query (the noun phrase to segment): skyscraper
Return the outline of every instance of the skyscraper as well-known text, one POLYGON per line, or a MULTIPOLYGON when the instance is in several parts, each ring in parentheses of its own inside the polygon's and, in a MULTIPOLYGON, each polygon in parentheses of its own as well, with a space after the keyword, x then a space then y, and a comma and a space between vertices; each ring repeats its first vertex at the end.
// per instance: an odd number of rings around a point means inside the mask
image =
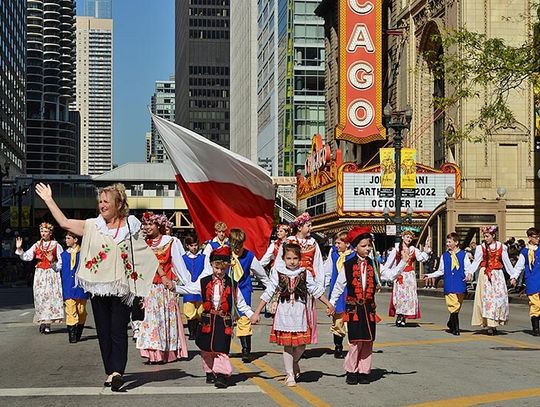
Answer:
MULTIPOLYGON (((151 99, 151 111, 156 115, 172 122, 175 122, 175 86, 174 75, 167 81, 155 81, 155 91, 151 99)), ((151 121, 150 155, 146 157, 148 162, 159 162, 161 163, 169 160, 163 146, 161 139, 153 121, 151 121)))
POLYGON ((83 0, 83 5, 82 10, 77 13, 77 15, 82 16, 88 16, 103 19, 112 19, 112 0, 83 0))
POLYGON ((81 120, 81 132, 80 153, 81 157, 80 174, 98 175, 112 169, 113 87, 113 20, 90 17, 77 17, 77 70, 76 81, 77 95, 76 100, 72 108, 80 112, 81 120))
POLYGON ((0 166, 6 161, 11 165, 11 173, 24 172, 25 162, 25 147, 26 89, 25 85, 26 65, 26 45, 25 41, 26 25, 26 0, 14 0, 9 2, 2 3, 0 9, 0 35, 0 84, 0 166))
POLYGON ((324 110, 325 106, 324 85, 324 20, 314 15, 314 10, 321 1, 315 0, 259 0, 259 26, 258 69, 258 160, 260 165, 266 168, 274 175, 293 175, 299 169, 303 168, 311 146, 312 137, 317 133, 324 136, 324 110))
POLYGON ((231 19, 230 65, 230 149, 248 158, 257 163, 257 134, 258 128, 257 123, 257 48, 258 29, 257 18, 257 0, 248 0, 244 1, 232 1, 231 6, 231 19))
POLYGON ((175 66, 176 88, 176 123, 188 128, 225 147, 229 146, 229 0, 176 0, 175 66))
POLYGON ((79 162, 78 129, 76 113, 69 111, 69 105, 73 98, 74 90, 75 49, 74 42, 75 38, 74 17, 75 0, 42 1, 38 0, 27 0, 27 174, 77 174, 79 170, 79 162))

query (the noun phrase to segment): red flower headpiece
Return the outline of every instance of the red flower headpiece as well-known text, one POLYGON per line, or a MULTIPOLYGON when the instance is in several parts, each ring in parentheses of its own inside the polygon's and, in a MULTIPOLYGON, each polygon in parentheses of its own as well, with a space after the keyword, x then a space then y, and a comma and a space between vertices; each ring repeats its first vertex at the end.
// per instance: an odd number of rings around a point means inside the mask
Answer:
POLYGON ((159 226, 160 228, 162 227, 166 227, 170 228, 174 225, 169 221, 166 215, 162 214, 163 215, 155 214, 152 212, 144 212, 144 213, 141 220, 143 224, 155 224, 159 226))
POLYGON ((290 223, 290 226, 294 228, 295 227, 300 227, 306 223, 310 222, 311 221, 311 217, 309 213, 307 212, 305 212, 303 213, 297 217, 296 217, 294 221, 290 223))
POLYGON ((486 226, 482 226, 480 229, 482 234, 488 233, 494 235, 498 232, 498 226, 496 225, 488 225, 486 226))

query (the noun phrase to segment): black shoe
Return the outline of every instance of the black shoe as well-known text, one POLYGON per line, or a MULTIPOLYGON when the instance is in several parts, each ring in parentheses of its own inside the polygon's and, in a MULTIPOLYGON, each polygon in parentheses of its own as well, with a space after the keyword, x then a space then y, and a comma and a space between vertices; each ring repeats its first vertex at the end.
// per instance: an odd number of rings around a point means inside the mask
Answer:
POLYGON ((206 383, 209 384, 214 384, 216 382, 216 378, 213 372, 209 372, 211 373, 206 373, 206 383))
POLYGON ((361 384, 369 384, 370 382, 369 375, 367 374, 359 373, 357 376, 358 383, 361 384))
POLYGON ((76 339, 77 333, 77 326, 75 325, 71 325, 73 326, 68 325, 67 328, 68 333, 68 337, 69 343, 76 343, 77 341, 77 337, 76 339))
POLYGON ((227 388, 228 386, 228 382, 227 377, 223 374, 217 374, 215 378, 215 382, 214 384, 216 388, 227 388))
POLYGON ((334 354, 334 358, 339 359, 344 359, 345 355, 343 351, 343 346, 337 345, 336 344, 334 354))
POLYGON ((76 339, 78 343, 81 339, 84 328, 84 324, 78 324, 76 327, 76 339))
POLYGON ((357 385, 358 383, 358 377, 357 373, 353 372, 346 372, 346 384, 353 385, 357 385))
POLYGON ((39 329, 40 334, 44 334, 45 328, 45 324, 40 324, 39 329))
POLYGON ((103 385, 105 387, 106 387, 110 388, 111 386, 111 382, 105 381, 103 385))
POLYGON ((111 384, 111 390, 115 392, 118 392, 123 385, 124 383, 124 381, 121 375, 115 375, 112 377, 111 384))
POLYGON ((51 331, 51 329, 50 324, 44 324, 44 329, 43 333, 45 334, 49 334, 51 331))

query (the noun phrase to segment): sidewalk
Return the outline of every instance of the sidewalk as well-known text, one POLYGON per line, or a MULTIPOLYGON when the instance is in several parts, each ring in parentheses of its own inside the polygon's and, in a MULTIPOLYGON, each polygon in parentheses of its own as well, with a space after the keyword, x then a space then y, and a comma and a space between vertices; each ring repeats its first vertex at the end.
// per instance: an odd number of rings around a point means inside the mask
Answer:
MULTIPOLYGON (((430 289, 419 287, 417 291, 419 296, 439 297, 444 298, 444 292, 442 288, 430 289)), ((511 293, 513 294, 509 294, 509 303, 518 304, 528 304, 529 302, 526 293, 521 296, 519 294, 515 294, 511 293)), ((465 297, 465 300, 474 300, 475 291, 468 291, 465 297)), ((382 292, 390 292, 393 290, 386 286, 381 289, 382 292)))

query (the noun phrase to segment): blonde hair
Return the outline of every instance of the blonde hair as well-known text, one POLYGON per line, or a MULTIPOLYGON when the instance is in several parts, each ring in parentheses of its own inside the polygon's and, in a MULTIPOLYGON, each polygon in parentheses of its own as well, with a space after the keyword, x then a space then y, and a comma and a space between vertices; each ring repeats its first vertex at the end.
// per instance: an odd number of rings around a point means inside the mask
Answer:
POLYGON ((129 208, 128 204, 126 191, 125 186, 121 183, 115 183, 115 184, 107 186, 98 190, 98 198, 103 193, 107 194, 111 196, 116 207, 119 207, 118 214, 123 217, 127 217, 129 214, 129 208))
POLYGON ((244 231, 242 229, 238 228, 234 228, 230 230, 229 237, 230 244, 233 245, 236 243, 244 243, 246 239, 246 235, 244 231))
POLYGON ((218 222, 215 222, 214 229, 216 231, 225 231, 227 230, 227 226, 224 222, 220 221, 216 221, 218 222))

